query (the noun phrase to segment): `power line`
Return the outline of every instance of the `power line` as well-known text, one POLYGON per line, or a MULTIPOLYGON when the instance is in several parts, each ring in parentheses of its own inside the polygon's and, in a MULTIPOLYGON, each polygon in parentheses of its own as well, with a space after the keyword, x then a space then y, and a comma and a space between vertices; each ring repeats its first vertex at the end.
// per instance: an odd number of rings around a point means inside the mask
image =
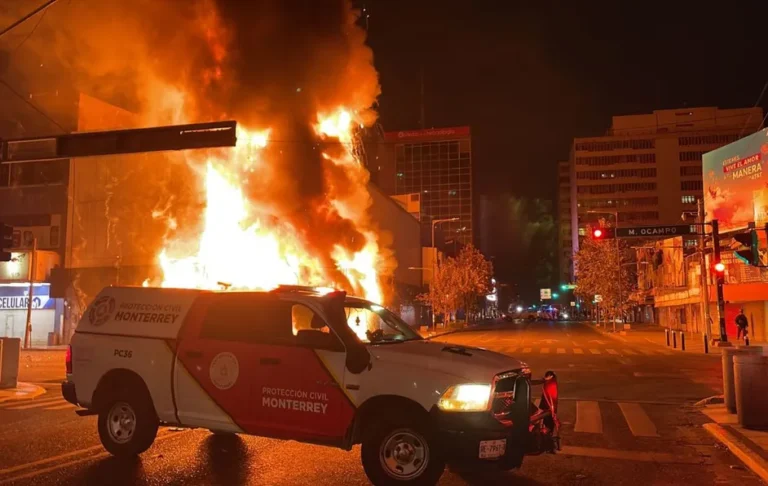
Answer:
MULTIPOLYGON (((768 81, 766 81, 757 100, 754 105, 755 109, 759 105, 767 88, 768 88, 768 81)), ((739 134, 740 139, 743 134, 743 133, 746 128, 747 124, 751 118, 751 114, 750 117, 745 121, 744 126, 739 134)), ((764 118, 762 123, 761 124, 761 128, 765 121, 765 118, 764 118)))
POLYGON ((45 118, 51 123, 55 125, 65 133, 69 132, 52 118, 11 87, 6 81, 0 78, 0 84, 4 85, 10 92, 45 118))
POLYGON ((37 22, 31 31, 27 35, 14 49, 11 54, 15 54, 31 37, 35 32, 40 24, 47 14, 48 11, 47 8, 39 18, 37 22))
POLYGON ((6 28, 0 31, 0 37, 13 29, 35 15, 41 11, 46 9, 58 1, 59 0, 50 0, 45 3, 26 15, 10 25, 6 28))

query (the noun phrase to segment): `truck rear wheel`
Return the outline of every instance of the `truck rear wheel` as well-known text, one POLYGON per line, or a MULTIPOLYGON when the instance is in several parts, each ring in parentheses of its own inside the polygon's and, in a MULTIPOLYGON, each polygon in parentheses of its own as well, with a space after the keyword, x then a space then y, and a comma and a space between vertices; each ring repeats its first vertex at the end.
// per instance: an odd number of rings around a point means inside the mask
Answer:
POLYGON ((409 421, 390 424, 380 427, 363 440, 361 454, 363 466, 366 474, 373 484, 377 486, 406 485, 435 485, 445 469, 445 463, 440 454, 430 431, 426 426, 409 421))
POLYGON ((121 390, 114 393, 106 402, 98 414, 98 430, 101 442, 105 449, 113 455, 123 457, 137 455, 147 450, 153 443, 159 427, 159 422, 151 402, 145 393, 138 393, 134 390, 121 390))

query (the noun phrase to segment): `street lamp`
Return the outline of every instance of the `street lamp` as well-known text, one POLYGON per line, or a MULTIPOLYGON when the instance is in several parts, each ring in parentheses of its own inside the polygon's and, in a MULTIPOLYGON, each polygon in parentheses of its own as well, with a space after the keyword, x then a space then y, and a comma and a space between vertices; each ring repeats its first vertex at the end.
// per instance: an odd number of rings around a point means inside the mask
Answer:
MULTIPOLYGON (((614 236, 616 253, 619 264, 617 267, 619 299, 619 305, 622 305, 622 290, 621 271, 621 257, 619 244, 619 240, 614 236)), ((587 214, 610 214, 614 216, 614 232, 618 225, 618 211, 602 211, 588 210, 587 214)), ((603 232, 599 229, 595 230, 594 237, 600 238, 603 232)), ((615 318, 613 323, 614 333, 616 330, 615 318)))

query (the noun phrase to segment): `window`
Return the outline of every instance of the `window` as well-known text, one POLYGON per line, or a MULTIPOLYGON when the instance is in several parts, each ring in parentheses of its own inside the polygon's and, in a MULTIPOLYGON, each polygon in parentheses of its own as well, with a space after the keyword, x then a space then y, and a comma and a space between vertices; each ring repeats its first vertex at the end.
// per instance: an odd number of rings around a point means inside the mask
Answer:
POLYGON ((683 162, 694 161, 701 161, 702 157, 705 152, 703 151, 685 151, 679 153, 679 161, 683 162))
POLYGON ((8 164, 8 169, 9 175, 5 176, 5 171, 0 172, 0 187, 5 186, 28 186, 37 185, 60 184, 65 183, 68 178, 68 160, 56 160, 54 161, 46 161, 8 164), (9 180, 2 180, 3 176, 9 180))
POLYGON ((575 158, 575 165, 581 165, 599 166, 631 163, 655 163, 656 161, 654 153, 645 153, 641 154, 628 154, 604 156, 578 157, 575 158))
POLYGON ((735 134, 714 134, 712 135, 703 135, 679 137, 678 142, 680 146, 699 145, 725 145, 733 142, 739 139, 739 136, 735 134))
POLYGON ((293 345, 295 341, 292 332, 292 325, 291 304, 277 300, 272 296, 246 292, 241 293, 217 294, 212 297, 213 301, 207 312, 202 326, 201 337, 218 340, 281 345, 293 345))
POLYGON ((681 166, 680 169, 680 176, 702 176, 702 166, 681 166))
POLYGON ((578 203, 578 207, 581 207, 585 209, 596 209, 620 207, 647 206, 654 206, 658 205, 658 197, 645 197, 643 198, 629 198, 593 199, 583 200, 578 203))
POLYGON ((630 178, 634 177, 641 178, 652 178, 656 177, 657 173, 655 168, 649 168, 647 169, 625 169, 615 170, 593 171, 583 171, 577 172, 577 179, 584 180, 584 179, 593 180, 602 180, 618 178, 630 178))
POLYGON ((360 305, 347 305, 345 309, 348 325, 362 342, 376 344, 395 343, 410 340, 417 340, 422 338, 396 315, 376 304, 360 303, 360 305))
POLYGON ((588 141, 575 143, 574 146, 575 150, 580 151, 607 151, 619 149, 651 149, 655 148, 655 140, 651 139, 627 139, 625 140, 595 141, 588 141))
POLYGON ((685 204, 695 204, 697 201, 697 197, 693 195, 683 195, 681 198, 682 203, 685 204))
POLYGON ((699 180, 700 181, 681 181, 681 190, 688 191, 703 191, 703 182, 699 180))
MULTIPOLYGON (((620 192, 631 192, 652 191, 656 190, 656 183, 629 183, 625 184, 614 184, 592 185, 577 186, 577 193, 584 194, 606 194, 620 192)), ((696 182, 694 181, 685 181, 688 182, 696 182)))

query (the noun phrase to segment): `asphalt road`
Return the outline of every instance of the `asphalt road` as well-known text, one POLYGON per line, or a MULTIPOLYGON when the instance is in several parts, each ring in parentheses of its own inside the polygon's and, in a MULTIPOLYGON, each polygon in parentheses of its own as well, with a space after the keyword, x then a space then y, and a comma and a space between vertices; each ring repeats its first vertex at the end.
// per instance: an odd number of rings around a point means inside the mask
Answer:
MULTIPOLYGON (((444 336, 442 340, 496 350, 526 361, 538 376, 550 369, 559 374, 563 449, 561 454, 528 458, 520 471, 479 475, 447 471, 439 484, 452 485, 479 484, 567 484, 590 485, 640 484, 751 485, 763 484, 699 427, 708 420, 692 406, 695 401, 721 392, 719 362, 716 357, 683 355, 652 344, 625 343, 597 333, 584 323, 509 323, 502 326, 444 336)), ((359 448, 349 452, 323 447, 245 436, 223 438, 202 430, 162 429, 154 446, 134 462, 113 459, 100 447, 94 417, 77 417, 73 407, 62 400, 54 381, 62 379, 61 369, 51 365, 64 353, 53 353, 51 358, 36 357, 41 367, 36 369, 32 359, 22 373, 22 378, 44 384, 50 391, 32 400, 0 405, 0 484, 41 485, 66 484, 99 485, 185 485, 208 484, 235 485, 368 485, 360 463, 359 448)))

